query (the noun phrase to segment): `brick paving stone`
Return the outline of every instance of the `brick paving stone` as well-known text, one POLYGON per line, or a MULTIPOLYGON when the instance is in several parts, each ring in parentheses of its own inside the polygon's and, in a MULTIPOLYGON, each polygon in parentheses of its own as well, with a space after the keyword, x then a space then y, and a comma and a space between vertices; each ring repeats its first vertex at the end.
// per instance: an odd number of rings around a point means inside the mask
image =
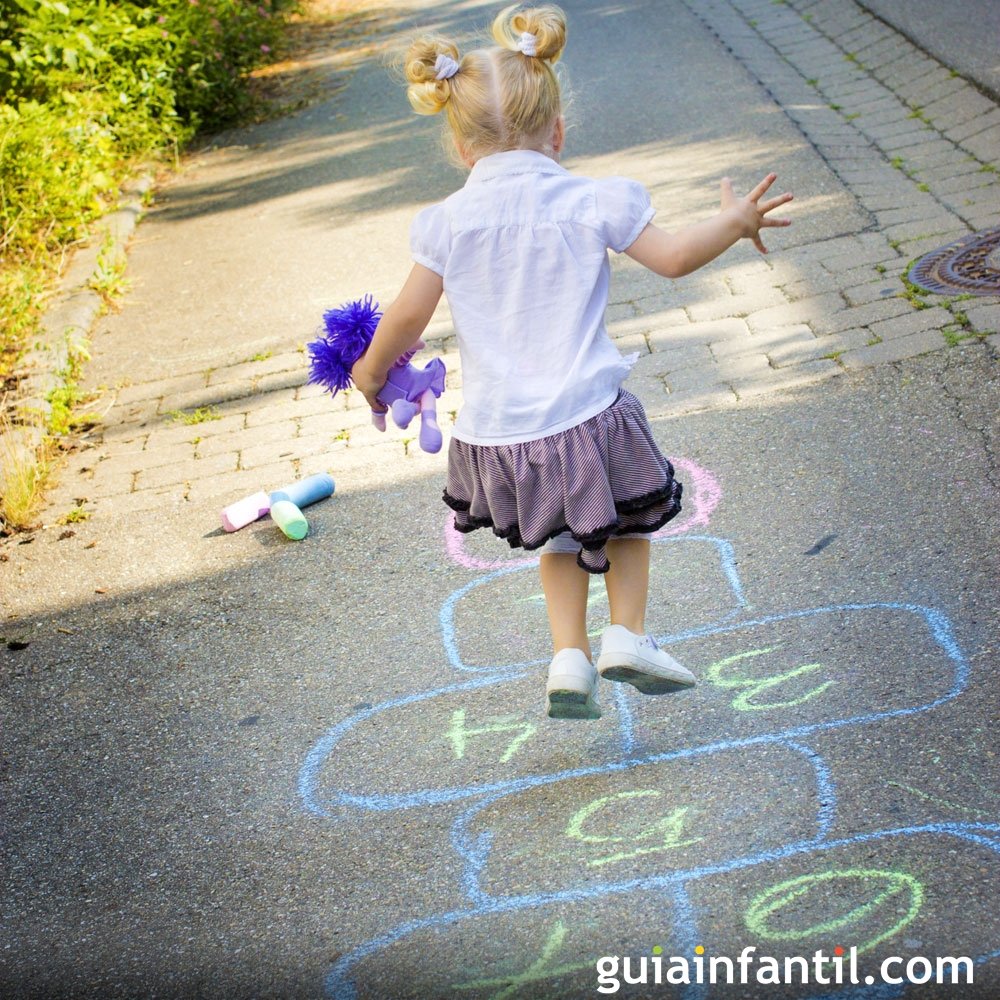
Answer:
POLYGON ((884 230, 887 236, 894 241, 912 241, 947 233, 953 232, 961 222, 957 217, 950 213, 946 216, 942 215, 935 218, 886 226, 884 230))
POLYGON ((671 393, 665 402, 655 409, 650 407, 647 412, 651 418, 670 416, 733 405, 738 401, 736 395, 727 384, 716 385, 679 390, 671 393))
POLYGON ((946 309, 938 306, 919 310, 890 319, 873 322, 867 326, 872 334, 886 340, 907 336, 926 330, 939 330, 955 322, 954 316, 946 309))
POLYGON ((920 126, 890 137, 878 139, 878 146, 888 154, 906 156, 908 150, 920 150, 938 134, 928 126, 920 126))
POLYGON ((197 503, 219 498, 220 514, 222 507, 257 492, 272 492, 299 479, 297 465, 290 461, 281 461, 249 470, 233 471, 201 477, 191 482, 186 491, 188 501, 197 503))
POLYGON ((632 374, 638 377, 661 377, 676 370, 710 364, 713 359, 707 345, 689 345, 688 348, 653 353, 640 358, 632 369, 632 374))
POLYGON ((926 82, 922 81, 919 91, 912 87, 901 87, 901 93, 913 106, 927 106, 933 102, 963 89, 967 85, 963 79, 957 76, 951 76, 950 72, 942 67, 940 73, 932 74, 926 82))
POLYGON ((962 229, 910 241, 904 241, 899 248, 902 255, 909 261, 919 258, 925 254, 945 246, 969 234, 970 230, 966 227, 962 229))
POLYGON ((95 505, 97 513, 104 517, 112 517, 120 519, 126 516, 154 511, 181 510, 186 504, 185 495, 187 488, 180 484, 173 484, 165 488, 144 490, 125 494, 118 494, 97 500, 95 505))
MULTIPOLYGON (((821 358, 829 358, 849 350, 853 350, 868 345, 872 339, 870 331, 864 328, 850 328, 836 333, 828 334, 816 338, 816 344, 823 349, 819 356, 821 358)), ((772 355, 772 362, 780 367, 783 363, 780 358, 772 355)))
MULTIPOLYGON (((702 366, 680 369, 666 376, 661 380, 661 384, 672 394, 677 392, 718 388, 725 384, 726 378, 724 373, 718 364, 713 362, 702 366)), ((766 361, 761 354, 760 359, 766 365, 766 361)))
POLYGON ((647 408, 655 408, 661 406, 666 402, 667 390, 662 379, 657 376, 635 374, 628 376, 624 387, 637 396, 647 408))
POLYGON ((739 378, 732 381, 732 387, 740 400, 811 384, 840 373, 841 369, 835 361, 819 359, 801 363, 794 366, 779 370, 772 369, 758 377, 739 378))
POLYGON ((905 337, 901 337, 853 350, 845 351, 837 360, 845 367, 852 370, 868 367, 872 365, 902 360, 945 347, 945 339, 938 330, 926 330, 905 337))
POLYGON ((796 346, 807 346, 816 343, 816 338, 808 326, 798 324, 770 328, 765 331, 756 333, 746 340, 729 340, 710 345, 713 356, 722 364, 727 364, 728 360, 745 354, 765 354, 769 356, 773 350, 796 346))
MULTIPOLYGON (((275 421, 281 421, 311 415, 316 412, 323 412, 322 399, 315 398, 300 402, 295 400, 292 393, 288 392, 278 399, 273 395, 254 401, 253 407, 247 411, 245 419, 247 429, 275 421)), ((326 407, 336 409, 336 405, 327 402, 326 407)))
POLYGON ((962 304, 960 308, 965 312, 972 328, 978 332, 994 335, 1000 330, 1000 303, 986 303, 979 305, 967 302, 962 304))
POLYGON ((873 71, 878 79, 897 94, 903 86, 911 85, 934 71, 938 65, 931 59, 918 53, 903 55, 890 63, 877 67, 873 71))
POLYGON ((136 472, 119 470, 110 470, 103 475, 99 465, 92 478, 84 478, 76 489, 81 489, 91 501, 117 495, 131 493, 137 476, 136 472))
POLYGON ((135 401, 124 407, 115 407, 109 412, 108 417, 109 422, 120 424, 140 425, 156 419, 159 412, 160 398, 142 401, 135 401))
POLYGON ((333 443, 333 436, 321 435, 313 435, 305 439, 295 438, 287 440, 252 444, 239 450, 239 469, 249 470, 283 461, 293 461, 314 456, 330 449, 333 443))
POLYGON ((168 395, 201 389, 206 386, 204 373, 175 376, 153 381, 133 384, 114 391, 116 405, 126 406, 132 403, 158 399, 168 395))
POLYGON ((901 290, 898 280, 881 278, 881 280, 872 281, 849 288, 845 288, 841 291, 850 306, 857 306, 899 295, 901 290))
POLYGON ((293 351, 271 356, 258 361, 247 360, 238 364, 217 368, 210 372, 207 383, 210 386, 246 379, 253 379, 261 376, 279 372, 298 371, 304 373, 308 367, 308 356, 303 352, 293 351))
POLYGON ((683 327, 673 327, 663 331, 652 331, 649 335, 650 345, 654 352, 691 344, 708 344, 719 340, 748 337, 750 332, 746 322, 738 317, 706 322, 690 323, 683 327))
POLYGON ((925 127, 917 126, 912 116, 904 113, 903 109, 899 108, 877 117, 861 116, 852 123, 863 134, 884 147, 887 140, 894 140, 904 135, 916 134, 925 145, 934 140, 928 136, 935 134, 925 127))
POLYGON ((176 411, 191 412, 198 409, 217 406, 222 403, 240 400, 252 394, 253 390, 252 380, 247 379, 199 389, 168 394, 161 399, 159 412, 164 414, 176 411))
POLYGON ((898 256, 889 244, 885 235, 879 232, 881 247, 870 247, 850 253, 831 255, 824 254, 819 258, 824 268, 833 273, 842 273, 852 271, 860 265, 867 264, 871 265, 893 261, 898 256))
POLYGON ((910 170, 924 171, 934 167, 955 169, 967 161, 968 157, 951 142, 943 138, 937 138, 929 141, 917 150, 910 154, 907 165, 910 170))
POLYGON ((657 328, 685 325, 690 321, 684 309, 676 306, 675 300, 666 295, 639 299, 636 304, 639 309, 639 315, 633 319, 609 324, 609 332, 614 340, 616 339, 643 332, 654 322, 657 328))
POLYGON ((953 128, 996 109, 996 104, 970 86, 966 85, 953 93, 924 105, 920 110, 923 115, 936 124, 945 124, 953 128))
POLYGON ((996 125, 967 139, 962 140, 961 145, 975 155, 986 164, 995 164, 1000 163, 1000 125, 996 125))
POLYGON ((946 163, 938 165, 927 165, 920 168, 921 177, 931 185, 935 195, 946 193, 946 189, 941 187, 941 182, 952 182, 961 178, 969 179, 972 175, 976 177, 980 183, 990 184, 987 170, 983 170, 983 164, 969 154, 953 146, 954 156, 946 163))
POLYGON ((970 212, 964 216, 972 231, 981 231, 992 228, 1000 224, 1000 214, 995 211, 989 211, 987 212, 970 212))
MULTIPOLYGON (((862 287, 867 283, 876 283, 894 280, 888 271, 885 275, 880 275, 871 265, 851 271, 835 274, 819 269, 800 280, 783 286, 783 290, 789 299, 793 301, 825 292, 837 291, 845 294, 849 289, 862 287)), ((858 303, 848 302, 853 305, 858 303)))
POLYGON ((190 441, 193 437, 198 436, 204 439, 215 436, 229 434, 242 428, 245 420, 245 414, 233 414, 217 420, 211 420, 189 425, 180 422, 168 421, 150 429, 146 439, 146 450, 165 447, 190 441))
POLYGON ((857 327, 863 327, 880 320, 889 319, 912 310, 908 302, 899 298, 893 298, 831 312, 812 321, 811 325, 815 333, 822 335, 835 333, 857 327))
MULTIPOLYGON (((219 434, 200 438, 196 447, 198 456, 202 458, 231 451, 239 451, 245 443, 262 444, 277 441, 294 440, 298 434, 298 422, 292 419, 286 419, 250 429, 237 428, 226 434, 219 434)), ((191 429, 196 432, 191 436, 198 437, 196 428, 191 429)))
POLYGON ((990 111, 973 119, 952 125, 944 130, 947 137, 955 142, 963 143, 968 139, 979 134, 1000 123, 1000 109, 995 106, 990 111))
POLYGON ((765 331, 776 326, 786 326, 806 322, 818 321, 831 314, 843 310, 846 303, 838 292, 829 292, 797 300, 786 304, 765 309, 747 316, 745 320, 752 331, 765 331))
MULTIPOLYGON (((762 346, 760 353, 744 353, 719 359, 715 376, 716 381, 730 382, 734 379, 759 373, 772 368, 762 346)), ((686 387, 697 382, 697 369, 686 369, 666 377, 667 387, 674 388, 686 387), (686 377, 691 372, 690 379, 686 377)))
POLYGON ((138 453, 132 452, 128 458, 133 471, 157 468, 161 466, 183 464, 199 458, 194 440, 197 436, 196 428, 191 428, 190 439, 170 445, 153 445, 138 453))
POLYGON ((772 306, 780 306, 786 302, 786 298, 778 288, 765 285, 752 292, 748 292, 725 299, 719 299, 689 306, 687 312, 695 322, 709 321, 734 316, 745 316, 772 306))
POLYGON ((940 214, 941 210, 940 202, 933 198, 920 192, 903 207, 878 210, 876 214, 880 227, 885 227, 907 223, 916 223, 932 219, 940 214))
MULTIPOLYGON (((707 363, 713 360, 713 355, 708 343, 690 343, 679 346, 660 349, 649 355, 650 359, 657 358, 662 358, 655 369, 660 375, 665 372, 707 363)), ((639 358, 639 364, 651 364, 645 358, 639 358)))
POLYGON ((237 452, 230 452, 199 460, 191 460, 139 471, 135 483, 135 490, 144 490, 192 482, 204 477, 237 470, 237 452))
POLYGON ((641 356, 651 353, 646 334, 635 333, 621 337, 612 337, 612 340, 618 350, 624 355, 636 352, 641 356))

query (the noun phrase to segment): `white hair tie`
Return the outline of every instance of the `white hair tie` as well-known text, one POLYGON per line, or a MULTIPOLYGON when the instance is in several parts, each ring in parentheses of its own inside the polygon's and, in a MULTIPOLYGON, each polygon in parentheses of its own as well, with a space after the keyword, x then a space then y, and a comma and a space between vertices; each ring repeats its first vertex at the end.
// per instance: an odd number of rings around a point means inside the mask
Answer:
POLYGON ((449 55, 445 53, 440 53, 437 57, 434 66, 437 80, 447 80, 454 76, 459 70, 459 64, 449 55))
POLYGON ((521 34, 520 39, 516 47, 518 51, 529 57, 535 57, 537 54, 537 35, 526 31, 521 34))

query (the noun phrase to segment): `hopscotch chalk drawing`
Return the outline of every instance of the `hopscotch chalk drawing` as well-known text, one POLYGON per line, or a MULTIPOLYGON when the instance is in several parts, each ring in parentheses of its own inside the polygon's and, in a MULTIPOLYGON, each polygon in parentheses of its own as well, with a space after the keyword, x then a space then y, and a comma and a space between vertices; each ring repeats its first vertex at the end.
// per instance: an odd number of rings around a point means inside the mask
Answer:
MULTIPOLYGON (((480 559, 448 524, 444 547, 456 564, 479 574, 446 598, 439 615, 442 644, 456 681, 360 710, 330 728, 313 746, 300 769, 299 792, 305 809, 332 822, 352 812, 451 808, 450 848, 461 862, 461 907, 407 920, 342 956, 330 970, 324 988, 336 1000, 367 996, 505 998, 596 995, 595 962, 605 955, 693 955, 698 944, 730 956, 749 943, 778 958, 853 945, 860 956, 933 954, 934 944, 923 936, 922 918, 949 928, 948 954, 973 956, 980 967, 1000 956, 986 913, 993 912, 985 877, 981 898, 954 892, 946 860, 957 852, 993 876, 1000 860, 1000 822, 985 810, 944 808, 946 819, 874 824, 865 811, 843 809, 844 793, 823 752, 835 740, 855 737, 860 728, 928 713, 962 695, 970 670, 946 616, 937 609, 886 600, 759 613, 746 599, 731 543, 703 531, 722 495, 715 477, 689 460, 674 460, 687 485, 689 513, 657 535, 652 588, 677 628, 658 640, 699 675, 699 687, 668 699, 643 698, 624 685, 614 685, 602 722, 585 726, 541 720, 537 701, 548 636, 535 584, 536 558, 480 559), (529 620, 518 636, 479 636, 484 604, 513 607, 529 620), (910 653, 906 677, 887 677, 893 663, 881 653, 897 644, 910 653), (404 769, 384 765, 401 758, 413 764, 404 769), (427 739, 411 740, 416 722, 427 739)), ((802 987, 801 997, 883 1000, 904 995, 908 986, 802 987)), ((707 1000, 716 988, 693 983, 661 988, 658 995, 707 1000)), ((949 803, 904 783, 927 810, 949 803)))

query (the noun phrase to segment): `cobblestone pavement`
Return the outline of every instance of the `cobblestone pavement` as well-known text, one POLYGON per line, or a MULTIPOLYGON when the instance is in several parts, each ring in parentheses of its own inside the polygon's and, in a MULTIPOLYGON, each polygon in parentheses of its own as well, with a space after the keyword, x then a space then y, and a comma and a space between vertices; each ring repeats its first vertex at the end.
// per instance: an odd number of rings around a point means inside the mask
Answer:
MULTIPOLYGON (((691 279, 667 284, 616 264, 608 326, 622 349, 642 354, 630 381, 654 417, 716 407, 932 351, 947 351, 958 342, 979 336, 1000 350, 1000 297, 915 294, 902 280, 912 259, 968 234, 1000 224, 1000 107, 851 0, 685 0, 688 8, 719 40, 791 121, 856 201, 857 213, 868 222, 856 232, 808 241, 766 257, 725 257, 691 279)), ((334 402, 305 382, 303 346, 205 370, 199 363, 175 362, 171 376, 118 385, 100 425, 86 437, 50 499, 54 509, 80 505, 99 515, 117 515, 271 488, 312 470, 319 457, 343 479, 407 459, 415 446, 411 435, 376 433, 358 394, 345 393, 334 402)), ((445 429, 459 404, 460 375, 453 333, 446 314, 428 332, 428 344, 449 366, 448 390, 439 405, 445 429)))

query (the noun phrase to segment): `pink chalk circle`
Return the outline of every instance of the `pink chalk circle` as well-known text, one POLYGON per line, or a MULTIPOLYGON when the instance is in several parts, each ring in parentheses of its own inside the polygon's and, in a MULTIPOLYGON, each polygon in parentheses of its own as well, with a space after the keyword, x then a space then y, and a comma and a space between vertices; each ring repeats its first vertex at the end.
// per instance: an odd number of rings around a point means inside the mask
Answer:
POLYGON ((228 532, 234 532, 261 518, 270 511, 270 500, 268 494, 262 491, 254 494, 232 504, 223 509, 221 513, 221 519, 224 530, 228 532))
MULTIPOLYGON (((721 488, 715 476, 691 460, 681 458, 671 460, 678 478, 686 485, 681 516, 676 522, 671 521, 653 535, 654 539, 676 535, 708 524, 711 515, 721 498, 721 488)), ((453 515, 449 512, 446 516, 444 527, 445 547, 449 557, 457 564, 469 569, 482 570, 492 570, 530 564, 536 560, 537 555, 485 561, 467 552, 464 534, 455 529, 453 515)))

